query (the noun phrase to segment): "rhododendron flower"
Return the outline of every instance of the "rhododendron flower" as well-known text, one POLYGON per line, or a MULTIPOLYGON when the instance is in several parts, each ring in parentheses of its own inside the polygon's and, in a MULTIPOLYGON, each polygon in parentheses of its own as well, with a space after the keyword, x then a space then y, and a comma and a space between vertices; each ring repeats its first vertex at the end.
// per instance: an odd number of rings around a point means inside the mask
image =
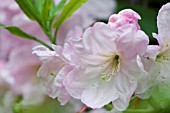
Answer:
POLYGON ((78 37, 79 33, 72 33, 77 31, 72 30, 74 31, 70 31, 69 35, 71 36, 64 45, 64 47, 52 45, 54 46, 52 46, 55 51, 51 51, 47 48, 43 46, 38 46, 33 49, 33 53, 36 53, 43 61, 43 63, 40 68, 38 72, 38 77, 41 81, 45 87, 47 92, 50 97, 54 98, 58 97, 59 102, 63 105, 67 103, 70 99, 71 98, 70 96, 65 89, 65 87, 63 84, 63 82, 65 78, 73 69, 75 67, 79 65, 80 65, 80 60, 79 62, 78 54, 82 52, 83 47, 82 43, 82 39, 78 37))
POLYGON ((81 60, 82 64, 78 67, 73 69, 66 77, 64 84, 66 89, 73 98, 80 99, 85 104, 89 107, 94 108, 100 108, 112 101, 114 107, 120 111, 122 111, 126 109, 129 103, 131 97, 135 91, 138 86, 138 82, 141 78, 146 77, 146 73, 142 67, 143 66, 140 59, 140 56, 144 55, 149 41, 147 35, 142 31, 137 29, 136 24, 130 23, 125 24, 114 30, 108 24, 100 23, 96 23, 93 27, 89 28, 84 32, 83 37, 84 52, 81 55, 81 60))
POLYGON ((170 17, 170 3, 165 4, 167 5, 162 6, 162 7, 159 11, 157 19, 158 33, 159 34, 153 34, 154 37, 158 40, 159 46, 155 45, 149 45, 148 48, 147 52, 144 57, 143 60, 143 61, 145 65, 145 69, 149 72, 150 78, 147 82, 147 84, 143 84, 146 90, 142 93, 144 94, 140 94, 141 97, 149 97, 151 94, 152 89, 156 87, 154 86, 157 85, 159 86, 159 90, 161 90, 161 92, 166 98, 170 98, 169 94, 167 94, 168 89, 169 91, 170 85, 170 75, 169 77, 170 69, 170 60, 169 62, 170 56, 170 17), (148 91, 147 89, 148 88, 148 91))

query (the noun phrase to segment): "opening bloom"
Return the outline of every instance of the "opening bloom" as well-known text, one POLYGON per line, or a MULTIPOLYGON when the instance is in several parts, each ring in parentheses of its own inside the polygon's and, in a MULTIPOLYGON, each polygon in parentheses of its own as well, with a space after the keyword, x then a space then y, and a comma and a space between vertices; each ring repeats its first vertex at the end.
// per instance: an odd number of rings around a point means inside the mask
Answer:
POLYGON ((142 31, 137 28, 135 24, 131 23, 128 23, 118 27, 117 29, 113 29, 109 24, 100 23, 96 23, 93 27, 89 28, 84 32, 83 37, 84 52, 81 54, 80 58, 82 62, 82 65, 76 68, 74 68, 72 72, 70 72, 64 81, 64 85, 69 94, 73 97, 77 99, 81 99, 83 103, 92 108, 100 108, 112 101, 114 107, 120 111, 122 111, 126 109, 129 103, 131 97, 137 88, 139 78, 145 77, 146 73, 142 68, 140 59, 140 55, 144 55, 149 41, 147 35, 142 31))
POLYGON ((147 51, 143 60, 145 68, 148 72, 150 76, 150 80, 149 78, 146 84, 143 84, 146 90, 139 96, 144 97, 148 97, 151 95, 152 91, 152 89, 156 88, 155 86, 157 85, 162 94, 167 98, 169 98, 169 93, 167 92, 170 87, 170 75, 169 77, 170 69, 170 46, 169 48, 170 42, 170 3, 165 4, 167 5, 162 6, 162 7, 159 11, 157 18, 158 34, 153 33, 155 34, 152 35, 158 40, 159 46, 155 45, 149 45, 147 51))

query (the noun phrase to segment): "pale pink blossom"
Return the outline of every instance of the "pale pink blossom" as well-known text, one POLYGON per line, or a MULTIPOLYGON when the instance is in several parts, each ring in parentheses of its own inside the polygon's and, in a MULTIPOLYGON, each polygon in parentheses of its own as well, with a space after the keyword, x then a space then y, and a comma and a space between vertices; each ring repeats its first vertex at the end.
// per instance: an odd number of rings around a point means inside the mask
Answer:
MULTIPOLYGON (((64 47, 52 45, 54 46, 52 46, 55 51, 52 51, 47 48, 43 46, 38 46, 33 48, 33 53, 37 54, 43 61, 43 62, 38 72, 38 77, 42 83, 44 85, 48 95, 53 98, 59 97, 58 98, 59 102, 63 105, 67 103, 70 99, 71 98, 67 91, 65 89, 65 85, 64 87, 63 82, 65 78, 73 69, 75 67, 81 64, 77 54, 81 53, 83 48, 82 41, 82 39, 78 37, 79 33, 75 33, 76 31, 73 31, 79 29, 77 28, 67 34, 70 36, 70 40, 69 38, 64 45, 64 47)), ((80 32, 81 29, 77 31, 80 32)))
POLYGON ((137 95, 144 98, 148 98, 152 93, 152 91, 157 85, 159 89, 159 90, 166 98, 170 98, 169 93, 167 92, 170 87, 170 75, 169 77, 170 69, 170 29, 170 3, 167 3, 160 9, 157 18, 158 35, 154 33, 153 36, 158 40, 159 46, 157 45, 149 45, 146 53, 142 59, 143 59, 145 70, 147 70, 150 76, 150 80, 149 78, 148 81, 144 81, 147 82, 142 86, 146 89, 144 90, 137 95))
POLYGON ((131 97, 135 91, 137 87, 138 80, 144 77, 146 73, 143 68, 141 70, 142 65, 140 60, 140 56, 142 56, 145 52, 149 41, 147 35, 143 31, 136 29, 136 24, 130 23, 123 25, 115 30, 111 30, 113 29, 108 24, 100 23, 96 23, 93 27, 89 28, 84 32, 83 37, 84 52, 81 54, 81 58, 82 64, 78 67, 73 69, 68 75, 64 81, 64 85, 71 96, 77 99, 81 99, 83 103, 92 108, 100 108, 109 103, 112 102, 115 108, 121 111, 125 110, 128 106, 131 97))
MULTIPOLYGON (((30 48, 32 48, 32 46, 37 45, 37 43, 23 39, 19 38, 20 37, 13 36, 9 33, 7 31, 1 30, 0 43, 0 59, 7 61, 7 63, 5 67, 4 66, 1 72, 3 80, 5 80, 9 85, 9 86, 13 92, 17 95, 23 95, 23 97, 27 100, 31 99, 30 98, 34 93, 37 94, 35 97, 38 95, 35 89, 37 88, 37 84, 35 78, 35 74, 40 64, 40 61, 34 56, 30 54, 30 48)), ((101 4, 104 6, 104 15, 102 14, 92 14, 92 12, 88 10, 85 10, 88 6, 89 5, 83 6, 85 8, 80 9, 79 13, 75 14, 74 18, 69 20, 72 21, 67 24, 66 22, 66 26, 62 27, 62 25, 60 28, 63 33, 64 31, 64 35, 65 36, 61 35, 63 37, 57 36, 60 38, 58 42, 62 40, 69 42, 63 46, 68 49, 63 49, 62 56, 62 62, 67 62, 68 65, 67 65, 61 69, 59 75, 56 79, 57 82, 55 83, 58 88, 62 91, 58 93, 59 97, 59 101, 64 102, 61 104, 65 104, 70 97, 69 97, 62 84, 63 78, 67 75, 66 71, 70 72, 72 67, 76 67, 79 62, 79 60, 77 60, 77 55, 73 55, 72 53, 74 53, 72 47, 71 48, 72 43, 76 43, 74 45, 77 50, 74 50, 74 51, 79 52, 82 50, 82 44, 78 43, 82 41, 78 38, 74 38, 71 40, 68 38, 72 35, 78 35, 82 34, 82 29, 80 29, 77 25, 83 24, 80 26, 87 26, 91 25, 95 20, 96 22, 96 18, 102 18, 102 19, 107 15, 109 16, 114 8, 115 4, 111 4, 111 0, 108 1, 110 2, 104 2, 109 4, 109 7, 106 7, 107 5, 101 3, 104 3, 101 1, 94 4, 93 5, 101 4), (70 29, 75 28, 79 32, 70 31, 70 29), (85 22, 89 17, 89 21, 85 22), (80 20, 84 19, 84 22, 80 20), (84 11, 87 13, 82 13, 84 11), (69 24, 72 23, 72 25, 69 24)), ((46 37, 42 32, 38 25, 34 22, 33 22, 26 17, 15 2, 14 0, 7 0, 2 2, 0 6, 1 18, 0 22, 7 25, 15 25, 19 27, 26 32, 44 40, 47 42, 46 37)), ((102 7, 98 7, 101 13, 102 7)), ((46 58, 45 58, 47 61, 51 59, 46 58)), ((60 50, 64 47, 59 47, 60 50)), ((59 36, 60 34, 60 30, 58 34, 59 36)), ((43 65, 40 67, 43 68, 43 65)), ((50 94, 53 95, 53 92, 50 94)), ((40 70, 39 73, 41 73, 40 70)))

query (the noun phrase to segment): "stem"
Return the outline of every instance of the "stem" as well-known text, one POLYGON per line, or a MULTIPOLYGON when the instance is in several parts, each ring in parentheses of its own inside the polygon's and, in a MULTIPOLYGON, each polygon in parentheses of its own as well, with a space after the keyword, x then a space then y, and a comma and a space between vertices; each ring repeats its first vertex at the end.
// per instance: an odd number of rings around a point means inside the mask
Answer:
POLYGON ((51 50, 53 50, 49 45, 42 41, 36 38, 32 39, 34 40, 47 47, 51 50))
POLYGON ((75 113, 83 113, 88 107, 84 105, 78 112, 75 113))
POLYGON ((54 38, 53 43, 56 43, 56 40, 58 29, 57 27, 54 34, 54 38))
POLYGON ((41 28, 44 32, 51 42, 52 44, 53 38, 53 37, 51 33, 51 30, 48 30, 46 26, 43 26, 45 25, 40 22, 37 23, 39 24, 41 28))
POLYGON ((136 98, 138 99, 136 100, 134 106, 133 104, 132 109, 134 109, 140 104, 141 100, 140 98, 136 98))
POLYGON ((45 27, 43 27, 45 26, 41 24, 41 23, 39 23, 42 29, 46 35, 47 36, 48 36, 50 41, 52 42, 53 41, 53 37, 50 31, 45 27))

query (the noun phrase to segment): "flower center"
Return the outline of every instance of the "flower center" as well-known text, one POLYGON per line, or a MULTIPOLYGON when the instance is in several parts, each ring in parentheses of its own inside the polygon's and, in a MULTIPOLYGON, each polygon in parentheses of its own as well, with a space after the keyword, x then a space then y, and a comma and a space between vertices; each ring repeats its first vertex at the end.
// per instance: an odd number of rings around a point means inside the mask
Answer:
POLYGON ((168 58, 169 54, 168 55, 169 51, 169 47, 167 43, 166 46, 165 44, 161 53, 157 55, 156 60, 158 62, 165 62, 169 60, 170 60, 169 56, 168 58))
POLYGON ((170 59, 164 55, 160 55, 162 54, 158 55, 157 54, 156 61, 160 62, 164 61, 168 61, 170 59))
POLYGON ((110 56, 108 62, 109 60, 109 64, 103 73, 100 74, 102 75, 101 78, 102 80, 109 81, 111 80, 113 76, 117 74, 117 73, 120 69, 120 59, 118 55, 113 55, 115 56, 110 56))

